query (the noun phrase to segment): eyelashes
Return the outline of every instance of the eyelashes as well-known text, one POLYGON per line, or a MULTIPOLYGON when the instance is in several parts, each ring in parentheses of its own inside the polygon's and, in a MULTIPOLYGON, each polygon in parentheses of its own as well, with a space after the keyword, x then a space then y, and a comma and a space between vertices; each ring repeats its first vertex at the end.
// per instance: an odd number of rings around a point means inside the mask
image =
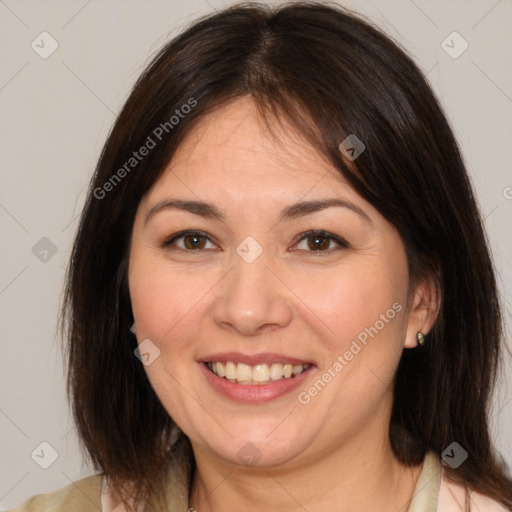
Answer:
POLYGON ((207 234, 200 231, 184 231, 173 235, 168 239, 163 242, 162 247, 167 248, 171 247, 172 249, 176 248, 171 246, 173 246, 177 240, 184 239, 188 237, 196 239, 193 243, 192 247, 187 247, 183 248, 179 247, 177 248, 184 251, 194 252, 196 251, 200 252, 203 248, 204 244, 197 244, 197 240, 200 239, 205 240, 213 244, 212 238, 207 234))
POLYGON ((295 243, 299 243, 303 241, 314 240, 313 246, 313 250, 308 252, 331 254, 333 252, 341 249, 345 249, 349 247, 348 243, 343 239, 335 235, 330 233, 323 230, 312 230, 304 232, 295 239, 295 243), (319 251, 318 249, 325 246, 325 244, 317 244, 318 241, 323 239, 328 241, 328 246, 332 241, 337 247, 325 251, 323 250, 319 251))
MULTIPOLYGON (((299 235, 294 239, 293 244, 296 245, 306 240, 306 249, 302 248, 299 251, 309 252, 317 256, 329 255, 340 250, 348 248, 349 244, 344 239, 324 230, 309 230, 299 235), (335 247, 330 247, 332 243, 335 247)), ((212 250, 212 248, 205 247, 209 244, 214 245, 213 250, 217 250, 214 240, 211 236, 204 232, 195 230, 177 232, 167 239, 160 245, 163 249, 180 251, 184 253, 198 253, 212 250), (179 240, 184 242, 182 248, 176 244, 179 240)), ((293 253, 298 249, 292 249, 293 253)))

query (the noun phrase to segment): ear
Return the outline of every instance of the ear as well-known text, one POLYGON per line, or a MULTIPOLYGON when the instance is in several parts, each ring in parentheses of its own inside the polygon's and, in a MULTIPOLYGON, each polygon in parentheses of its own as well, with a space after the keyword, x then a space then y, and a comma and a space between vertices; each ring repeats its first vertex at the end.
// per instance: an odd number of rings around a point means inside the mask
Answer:
POLYGON ((414 348, 419 345, 417 337, 418 332, 422 332, 425 336, 431 329, 439 312, 441 297, 439 286, 437 281, 434 276, 430 275, 419 282, 413 290, 408 313, 407 325, 404 348, 414 348))

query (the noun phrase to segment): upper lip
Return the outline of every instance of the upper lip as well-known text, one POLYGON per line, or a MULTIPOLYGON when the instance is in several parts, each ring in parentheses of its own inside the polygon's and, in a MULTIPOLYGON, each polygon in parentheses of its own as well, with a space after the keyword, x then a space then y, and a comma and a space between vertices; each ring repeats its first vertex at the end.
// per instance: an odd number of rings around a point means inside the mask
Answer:
POLYGON ((260 364, 272 364, 277 363, 298 365, 313 364, 312 361, 276 353, 269 353, 247 354, 236 352, 223 352, 204 356, 200 358, 200 362, 224 362, 243 363, 252 366, 260 364))

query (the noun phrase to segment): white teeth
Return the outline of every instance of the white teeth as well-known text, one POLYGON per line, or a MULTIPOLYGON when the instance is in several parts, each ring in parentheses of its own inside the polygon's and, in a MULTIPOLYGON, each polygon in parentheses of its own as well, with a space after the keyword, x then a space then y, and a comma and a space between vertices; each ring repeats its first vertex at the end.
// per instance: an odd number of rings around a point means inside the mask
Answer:
MULTIPOLYGON (((217 375, 220 377, 225 377, 226 374, 225 371, 224 367, 222 363, 218 362, 216 365, 217 375)), ((213 366, 215 367, 215 363, 213 366)))
POLYGON ((237 372, 235 364, 232 362, 227 362, 225 366, 225 378, 229 380, 236 380, 237 376, 237 372))
POLYGON ((304 366, 302 365, 294 365, 293 368, 293 374, 294 376, 298 375, 303 372, 304 366))
POLYGON ((258 385, 266 384, 283 379, 288 379, 293 376, 297 376, 304 372, 310 365, 308 364, 304 365, 300 364, 298 365, 274 363, 269 366, 268 364, 259 364, 252 366, 242 363, 235 364, 229 361, 224 364, 220 362, 211 362, 207 363, 208 368, 215 374, 230 381, 243 384, 258 385))
POLYGON ((260 364, 262 365, 257 365, 253 367, 252 372, 252 380, 256 381, 257 382, 268 382, 270 378, 270 371, 267 364, 260 364))
POLYGON ((274 381, 279 380, 283 378, 283 365, 280 363, 275 363, 271 365, 270 370, 270 377, 272 381, 274 381))
POLYGON ((239 382, 247 382, 251 381, 252 377, 252 368, 248 365, 242 363, 238 363, 236 371, 236 380, 239 382))

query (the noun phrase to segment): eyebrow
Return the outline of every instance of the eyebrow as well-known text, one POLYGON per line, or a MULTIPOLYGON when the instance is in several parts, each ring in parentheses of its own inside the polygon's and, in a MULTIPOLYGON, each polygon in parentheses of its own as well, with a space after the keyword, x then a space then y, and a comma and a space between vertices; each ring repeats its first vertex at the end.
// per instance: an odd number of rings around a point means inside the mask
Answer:
MULTIPOLYGON (((351 202, 344 199, 334 198, 326 199, 300 202, 287 207, 282 211, 279 217, 278 222, 288 221, 306 216, 312 213, 332 207, 342 207, 353 211, 366 221, 372 224, 370 217, 360 208, 351 202)), ((151 218, 159 212, 172 209, 176 209, 189 212, 207 219, 217 220, 224 223, 225 215, 215 205, 201 201, 172 199, 162 201, 153 206, 146 216, 144 223, 145 226, 151 218)))

